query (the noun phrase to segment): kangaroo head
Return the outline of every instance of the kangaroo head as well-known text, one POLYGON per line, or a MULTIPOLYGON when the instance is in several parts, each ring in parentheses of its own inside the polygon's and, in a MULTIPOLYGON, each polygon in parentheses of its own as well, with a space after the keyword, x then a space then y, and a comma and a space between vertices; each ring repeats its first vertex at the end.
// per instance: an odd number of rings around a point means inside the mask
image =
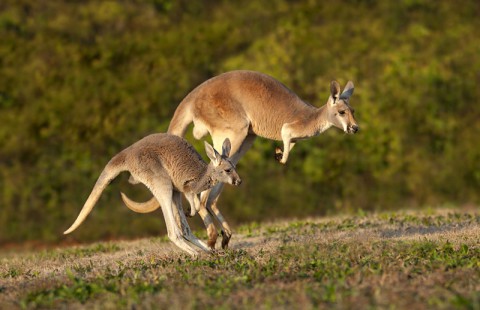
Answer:
POLYGON ((222 149, 222 153, 221 155, 209 144, 205 141, 205 147, 207 155, 211 161, 209 165, 213 168, 212 170, 212 178, 221 182, 226 183, 232 184, 237 186, 241 184, 241 179, 237 173, 235 169, 235 165, 230 161, 228 157, 230 153, 231 148, 231 144, 228 138, 223 142, 222 149))
POLYGON ((331 94, 328 100, 327 106, 328 112, 328 118, 330 123, 334 126, 342 130, 346 133, 353 134, 357 132, 359 128, 354 116, 354 110, 349 104, 349 98, 353 95, 354 89, 354 85, 352 81, 349 81, 346 85, 342 93, 340 93, 340 84, 336 81, 332 81, 330 89, 331 94))

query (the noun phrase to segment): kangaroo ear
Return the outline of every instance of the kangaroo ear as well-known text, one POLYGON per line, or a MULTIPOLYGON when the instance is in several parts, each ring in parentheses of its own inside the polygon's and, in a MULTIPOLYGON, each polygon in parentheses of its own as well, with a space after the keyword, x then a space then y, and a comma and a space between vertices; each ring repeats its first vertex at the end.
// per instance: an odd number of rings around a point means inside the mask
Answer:
POLYGON ((340 94, 340 99, 346 99, 350 98, 353 94, 354 90, 354 85, 352 81, 348 81, 348 82, 345 87, 341 95, 340 94))
POLYGON ((231 149, 231 143, 229 139, 230 138, 226 138, 223 143, 222 148, 222 156, 229 157, 231 149))
POLYGON ((209 158, 214 164, 216 166, 218 166, 220 163, 221 157, 219 153, 207 142, 205 140, 205 147, 206 153, 209 158))
POLYGON ((330 86, 330 90, 332 98, 334 99, 334 103, 338 100, 340 92, 340 86, 338 82, 336 81, 332 81, 330 86))

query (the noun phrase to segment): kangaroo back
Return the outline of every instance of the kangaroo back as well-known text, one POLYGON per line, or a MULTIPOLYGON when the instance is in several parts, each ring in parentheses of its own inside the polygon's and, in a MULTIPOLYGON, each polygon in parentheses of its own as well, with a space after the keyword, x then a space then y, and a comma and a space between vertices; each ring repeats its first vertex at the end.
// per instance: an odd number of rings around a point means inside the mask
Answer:
POLYGON ((193 122, 195 125, 193 133, 195 138, 199 139, 208 133, 217 132, 222 132, 221 141, 227 136, 231 138, 232 132, 244 134, 248 130, 260 136, 281 141, 281 127, 286 123, 305 118, 312 113, 314 107, 304 102, 293 92, 284 85, 270 76, 256 72, 239 70, 221 74, 210 79, 199 85, 185 97, 176 110, 169 126, 168 133, 184 137, 189 124, 193 122), (225 132, 229 130, 230 136, 225 132))

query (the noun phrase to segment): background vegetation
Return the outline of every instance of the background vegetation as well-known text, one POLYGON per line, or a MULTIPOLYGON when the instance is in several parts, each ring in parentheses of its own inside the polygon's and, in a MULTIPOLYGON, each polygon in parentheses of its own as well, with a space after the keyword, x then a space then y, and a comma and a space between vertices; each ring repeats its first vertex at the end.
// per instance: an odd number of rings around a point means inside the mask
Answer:
MULTIPOLYGON (((329 80, 338 79, 342 85, 351 78, 357 86, 352 100, 362 132, 352 137, 333 129, 319 137, 298 143, 285 168, 273 160, 275 142, 259 139, 237 168, 245 181, 239 189, 227 188, 221 200, 224 213, 233 223, 282 217, 317 215, 341 211, 379 210, 430 205, 479 203, 480 150, 478 146, 480 81, 480 3, 475 0, 461 2, 414 0, 388 1, 367 1, 347 0, 331 2, 270 0, 264 1, 55 1, 5 0, 0 6, 0 243, 38 240, 51 242, 65 239, 61 233, 76 217, 104 165, 117 152, 149 133, 165 131, 178 103, 194 87, 208 78, 228 70, 249 69, 270 74, 294 90, 301 98, 318 106, 326 103, 329 80)), ((145 189, 128 185, 124 175, 105 191, 93 214, 72 238, 84 241, 102 238, 159 235, 164 226, 160 213, 145 215, 133 214, 121 204, 118 191, 123 190, 140 200, 150 197, 145 189)), ((201 143, 196 142, 197 149, 203 151, 201 143)))

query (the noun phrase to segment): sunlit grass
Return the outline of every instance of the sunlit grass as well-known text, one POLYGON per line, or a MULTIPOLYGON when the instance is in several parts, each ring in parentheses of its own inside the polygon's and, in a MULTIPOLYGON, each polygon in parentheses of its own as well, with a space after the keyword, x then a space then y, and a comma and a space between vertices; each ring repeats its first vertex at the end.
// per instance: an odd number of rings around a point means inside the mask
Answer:
POLYGON ((98 243, 90 246, 61 249, 3 258, 0 273, 0 301, 11 306, 27 308, 58 307, 112 308, 137 306, 148 308, 277 308, 311 309, 316 308, 406 308, 459 308, 474 309, 480 306, 480 248, 478 244, 480 217, 478 213, 449 210, 439 210, 426 212, 403 212, 372 214, 278 222, 266 224, 254 223, 240 227, 232 242, 233 249, 212 255, 203 254, 195 259, 185 255, 160 238, 143 239, 139 241, 98 243))

